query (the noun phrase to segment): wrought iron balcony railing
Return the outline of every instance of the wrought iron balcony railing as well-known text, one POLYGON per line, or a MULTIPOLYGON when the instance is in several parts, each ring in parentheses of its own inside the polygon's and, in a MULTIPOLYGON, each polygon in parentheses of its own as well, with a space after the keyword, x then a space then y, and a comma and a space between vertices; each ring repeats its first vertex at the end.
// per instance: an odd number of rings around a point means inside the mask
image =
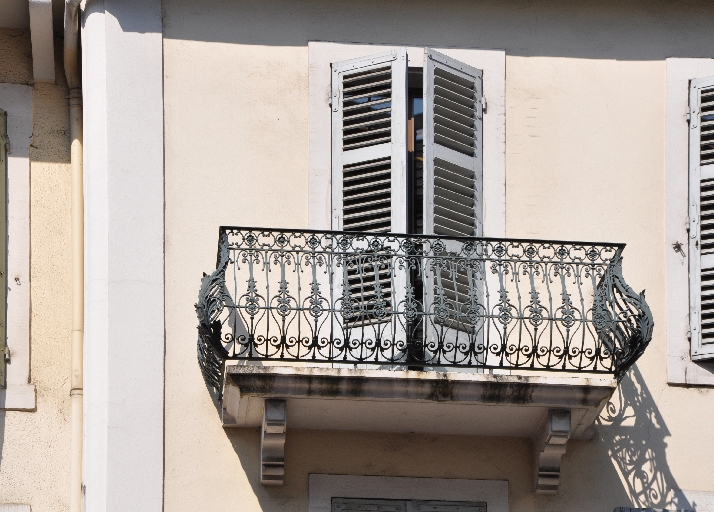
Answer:
POLYGON ((622 374, 642 355, 652 336, 653 319, 643 294, 636 294, 625 282, 621 273, 621 255, 624 245, 572 242, 476 238, 453 238, 388 234, 222 227, 219 235, 217 269, 203 278, 196 308, 199 320, 198 358, 206 383, 220 391, 225 360, 240 360, 373 365, 408 368, 518 369, 622 374))

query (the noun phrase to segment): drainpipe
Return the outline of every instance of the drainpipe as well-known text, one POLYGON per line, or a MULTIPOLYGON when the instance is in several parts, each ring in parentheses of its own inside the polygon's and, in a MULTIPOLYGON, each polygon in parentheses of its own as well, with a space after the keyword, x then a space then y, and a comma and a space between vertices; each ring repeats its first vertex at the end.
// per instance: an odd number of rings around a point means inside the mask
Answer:
POLYGON ((71 365, 71 417, 70 512, 82 512, 83 398, 84 278, 84 246, 83 169, 83 116, 81 78, 78 56, 79 14, 80 0, 66 0, 65 5, 64 34, 64 68, 69 90, 72 189, 71 194, 72 266, 72 289, 73 295, 71 365))

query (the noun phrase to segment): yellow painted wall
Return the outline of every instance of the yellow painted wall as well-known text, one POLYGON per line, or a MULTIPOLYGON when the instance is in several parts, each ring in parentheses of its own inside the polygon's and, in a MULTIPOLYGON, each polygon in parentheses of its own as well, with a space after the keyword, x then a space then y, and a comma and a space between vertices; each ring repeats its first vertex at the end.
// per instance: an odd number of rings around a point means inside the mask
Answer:
POLYGON ((663 508, 673 489, 714 491, 711 463, 714 458, 714 390, 671 387, 666 384, 665 277, 664 209, 666 57, 714 57, 714 42, 709 33, 714 11, 708 2, 627 1, 555 1, 333 2, 327 0, 244 2, 229 0, 164 0, 164 23, 166 190, 166 511, 223 510, 307 511, 307 474, 322 473, 509 479, 511 511, 606 510, 630 504, 663 508), (603 416, 595 440, 571 442, 563 462, 563 478, 559 497, 537 497, 531 493, 531 455, 527 440, 289 431, 286 452, 286 487, 266 490, 258 484, 258 432, 224 431, 199 373, 195 355, 196 321, 193 309, 202 273, 213 270, 219 224, 307 228, 308 196, 308 40, 421 46, 506 49, 506 202, 507 236, 626 242, 624 274, 635 290, 646 288, 656 325, 652 343, 603 416), (639 482, 638 469, 653 481, 639 482), (627 454, 637 454, 637 463, 629 465, 627 454))
MULTIPOLYGON (((57 84, 38 83, 33 85, 33 141, 30 147, 31 199, 31 381, 36 387, 37 407, 35 412, 0 411, 0 503, 15 503, 30 504, 33 512, 64 511, 68 509, 69 466, 69 379, 71 334, 70 197, 69 132, 67 93, 61 57, 62 39, 55 39, 57 84)), ((32 85, 32 62, 29 30, 0 29, 0 82, 32 85)))

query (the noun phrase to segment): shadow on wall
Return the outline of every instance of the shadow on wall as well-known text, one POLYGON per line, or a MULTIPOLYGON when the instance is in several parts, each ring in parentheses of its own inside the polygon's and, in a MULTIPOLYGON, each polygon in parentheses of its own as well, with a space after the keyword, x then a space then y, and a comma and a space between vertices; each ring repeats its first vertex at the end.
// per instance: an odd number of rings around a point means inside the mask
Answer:
POLYGON ((691 504, 681 493, 667 462, 666 450, 667 446, 666 439, 670 433, 640 372, 635 365, 627 374, 620 383, 615 393, 600 416, 598 430, 602 442, 606 447, 613 462, 627 488, 633 507, 661 509, 695 510, 695 504, 691 504))
MULTIPOLYGON (((366 0, 359 2, 316 0, 301 2, 274 0, 258 2, 227 0, 203 0, 199 9, 195 0, 163 0, 164 38, 236 44, 278 46, 305 46, 309 40, 363 43, 400 44, 419 46, 448 46, 505 49, 509 55, 566 57, 629 60, 662 60, 668 57, 710 57, 714 52, 714 40, 709 36, 714 13, 710 2, 699 0, 673 1, 669 0, 590 0, 575 2, 568 0, 487 0, 476 2, 469 0, 452 0, 446 10, 442 3, 425 0, 397 1, 366 0)), ((121 26, 125 30, 141 30, 136 28, 121 26)))

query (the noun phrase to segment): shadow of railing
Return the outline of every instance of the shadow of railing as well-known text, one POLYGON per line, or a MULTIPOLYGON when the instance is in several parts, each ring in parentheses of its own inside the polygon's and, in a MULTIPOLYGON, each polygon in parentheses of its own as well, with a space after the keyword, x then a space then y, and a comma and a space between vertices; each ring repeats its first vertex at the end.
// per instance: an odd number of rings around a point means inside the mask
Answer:
POLYGON ((615 393, 599 418, 599 430, 602 440, 607 447, 610 456, 626 487, 631 499, 630 507, 660 509, 695 510, 684 496, 683 496, 669 467, 666 453, 667 445, 666 438, 671 435, 657 406, 638 368, 634 366, 623 377, 615 393))

